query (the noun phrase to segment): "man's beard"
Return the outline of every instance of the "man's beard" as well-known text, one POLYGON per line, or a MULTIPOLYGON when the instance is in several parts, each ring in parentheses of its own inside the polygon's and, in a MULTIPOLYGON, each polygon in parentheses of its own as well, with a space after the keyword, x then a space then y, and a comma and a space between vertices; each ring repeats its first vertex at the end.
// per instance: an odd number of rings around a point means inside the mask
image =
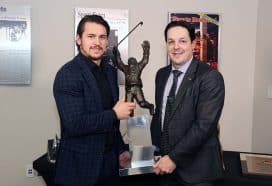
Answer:
MULTIPOLYGON (((104 54, 104 52, 101 56, 95 57, 94 57, 90 55, 87 56, 87 58, 93 61, 101 60, 104 54)), ((102 51, 103 51, 103 48, 99 46, 93 46, 95 47, 90 47, 90 51, 92 49, 98 49, 102 51)))
POLYGON ((100 57, 96 57, 88 56, 88 60, 89 59, 93 61, 101 60, 103 56, 102 54, 100 57))

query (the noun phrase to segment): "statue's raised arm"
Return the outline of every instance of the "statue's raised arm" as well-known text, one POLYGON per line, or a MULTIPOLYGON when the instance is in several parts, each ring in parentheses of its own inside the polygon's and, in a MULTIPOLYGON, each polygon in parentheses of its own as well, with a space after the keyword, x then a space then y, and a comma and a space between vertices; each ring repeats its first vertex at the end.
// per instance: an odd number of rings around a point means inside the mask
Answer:
POLYGON ((126 66, 123 62, 121 58, 121 56, 117 46, 114 46, 112 51, 115 58, 114 63, 118 68, 119 69, 124 72, 126 67, 126 66))
POLYGON ((146 64, 148 64, 150 53, 150 45, 149 41, 145 40, 141 45, 143 49, 143 56, 140 62, 139 63, 141 68, 144 68, 146 64))

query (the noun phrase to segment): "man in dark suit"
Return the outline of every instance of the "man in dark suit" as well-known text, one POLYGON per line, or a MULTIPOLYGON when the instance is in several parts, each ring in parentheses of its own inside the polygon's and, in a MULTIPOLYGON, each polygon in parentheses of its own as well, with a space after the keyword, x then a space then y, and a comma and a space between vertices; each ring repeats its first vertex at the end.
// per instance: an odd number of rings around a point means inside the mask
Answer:
POLYGON ((152 142, 159 149, 161 157, 159 161, 154 165, 154 172, 159 175, 159 183, 163 186, 179 186, 183 185, 194 186, 212 186, 214 180, 219 179, 223 174, 223 167, 221 159, 220 147, 217 128, 218 121, 220 117, 224 102, 224 81, 222 75, 216 70, 205 64, 198 61, 193 58, 193 47, 195 36, 194 28, 188 23, 181 21, 173 21, 166 26, 165 31, 165 39, 167 47, 167 52, 172 64, 160 69, 157 73, 156 78, 155 100, 156 104, 155 114, 152 120, 151 126, 152 142))
POLYGON ((79 53, 74 59, 64 65, 57 73, 54 84, 54 94, 60 118, 61 126, 61 139, 59 152, 56 164, 56 175, 55 180, 56 184, 66 186, 117 186, 119 181, 119 177, 118 173, 119 165, 123 166, 130 158, 130 154, 126 149, 119 130, 119 120, 128 118, 130 114, 135 108, 135 104, 130 102, 118 101, 119 96, 116 69, 103 59, 103 55, 108 45, 108 37, 110 32, 110 28, 108 24, 101 16, 95 15, 86 15, 80 22, 77 29, 76 42, 79 53))

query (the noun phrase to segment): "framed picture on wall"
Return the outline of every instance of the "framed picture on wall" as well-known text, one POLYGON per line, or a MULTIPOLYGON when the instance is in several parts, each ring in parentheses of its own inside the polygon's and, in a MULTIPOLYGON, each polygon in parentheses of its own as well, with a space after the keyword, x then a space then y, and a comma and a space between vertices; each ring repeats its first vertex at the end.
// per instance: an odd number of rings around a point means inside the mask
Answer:
POLYGON ((0 3, 0 66, 0 84, 26 85, 31 84, 31 16, 30 18, 31 7, 27 5, 13 5, 2 3, 0 3))
POLYGON ((194 51, 193 52, 196 59, 210 65, 213 69, 218 69, 218 64, 219 42, 219 29, 220 31, 219 26, 220 26, 219 21, 219 14, 201 13, 182 13, 170 12, 168 16, 169 20, 167 21, 180 21, 180 20, 188 22, 192 24, 195 29, 196 36, 195 43, 194 51))
MULTIPOLYGON (((113 9, 91 8, 75 8, 75 37, 76 35, 76 31, 78 24, 82 18, 86 15, 92 15, 94 14, 102 16, 109 24, 110 25, 109 46, 106 52, 106 56, 109 57, 109 61, 111 60, 112 51, 113 46, 117 45, 117 43, 125 37, 128 32, 128 10, 124 9, 113 9)), ((128 39, 121 43, 123 44, 118 46, 118 48, 124 61, 127 61, 128 57, 128 39)), ((125 82, 124 78, 124 74, 119 69, 118 71, 118 83, 123 86, 125 82)), ((75 55, 78 53, 77 48, 75 43, 75 55)))

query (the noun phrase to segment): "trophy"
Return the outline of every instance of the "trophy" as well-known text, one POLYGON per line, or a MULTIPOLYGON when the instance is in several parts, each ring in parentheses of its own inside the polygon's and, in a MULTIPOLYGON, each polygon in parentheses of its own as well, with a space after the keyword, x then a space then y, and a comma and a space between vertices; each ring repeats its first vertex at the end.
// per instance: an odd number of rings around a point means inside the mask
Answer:
MULTIPOLYGON (((141 75, 142 71, 147 64, 149 60, 150 50, 150 44, 149 42, 145 40, 142 44, 143 52, 143 56, 142 60, 138 62, 135 58, 132 57, 128 59, 128 64, 124 64, 121 58, 120 53, 117 47, 113 47, 113 54, 115 57, 114 63, 117 63, 115 64, 125 75, 125 91, 126 89, 125 97, 125 101, 133 102, 135 98, 137 102, 140 107, 149 109, 150 116, 154 114, 154 105, 145 100, 144 95, 142 90, 143 84, 142 85, 141 75)), ((133 113, 130 115, 133 116, 133 113)))
MULTIPOLYGON (((130 117, 127 122, 127 131, 129 146, 130 150, 132 154, 131 162, 124 168, 119 169, 120 176, 134 175, 138 174, 151 173, 153 172, 154 158, 154 148, 152 145, 150 131, 149 132, 150 124, 150 118, 154 113, 154 105, 148 102, 145 98, 142 90, 143 84, 141 78, 141 74, 144 67, 148 64, 150 52, 150 44, 148 40, 143 41, 141 45, 143 50, 143 58, 139 61, 132 57, 129 58, 127 64, 123 63, 120 53, 117 47, 125 38, 123 38, 112 50, 114 58, 113 63, 124 73, 125 77, 125 101, 134 102, 135 99, 137 103, 141 108, 149 109, 149 114, 141 115, 134 116, 134 113, 131 113, 130 117)), ((141 22, 133 28, 126 37, 138 26, 144 24, 141 22)))

